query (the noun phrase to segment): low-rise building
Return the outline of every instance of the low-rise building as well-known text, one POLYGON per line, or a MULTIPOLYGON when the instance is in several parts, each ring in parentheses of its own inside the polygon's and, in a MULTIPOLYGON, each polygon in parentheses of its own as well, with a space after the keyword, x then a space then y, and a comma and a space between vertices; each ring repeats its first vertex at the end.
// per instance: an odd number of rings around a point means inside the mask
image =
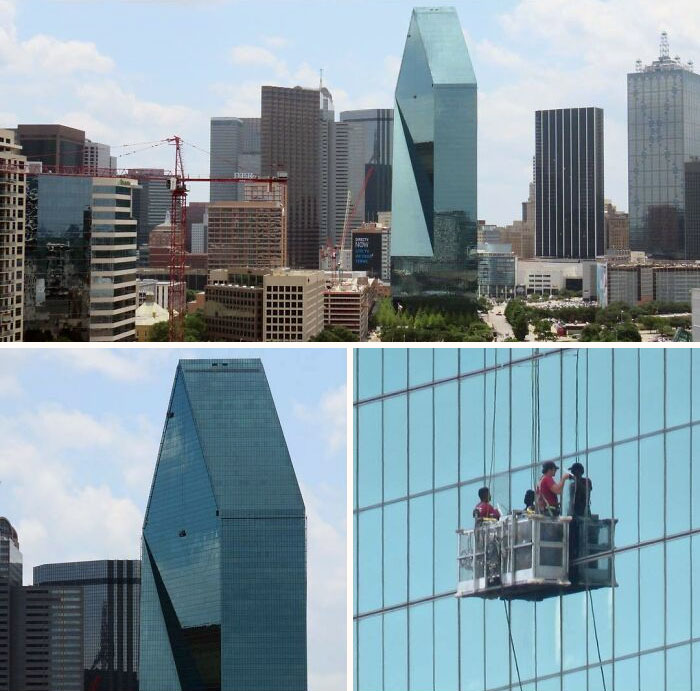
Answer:
POLYGON ((598 299, 602 305, 619 302, 631 305, 654 301, 665 302, 690 303, 692 289, 700 287, 700 263, 691 262, 661 261, 657 260, 649 263, 637 264, 614 262, 607 262, 604 266, 605 282, 605 293, 598 299))
POLYGON ((588 260, 570 259, 542 259, 536 258, 528 260, 518 260, 516 270, 516 285, 518 290, 525 293, 553 294, 562 290, 583 291, 583 268, 588 260))
POLYGON ((209 341, 251 342, 261 342, 263 338, 263 278, 268 270, 234 269, 211 270, 209 282, 205 290, 204 313, 209 341))
POLYGON ((308 341, 322 331, 324 324, 324 293, 326 285, 326 277, 322 271, 307 270, 275 269, 264 276, 263 337, 263 341, 308 341))
POLYGON ((337 282, 333 281, 329 282, 324 293, 324 326, 340 326, 346 328, 357 336, 360 341, 367 340, 369 315, 373 302, 370 282, 367 278, 361 279, 356 278, 337 282))
POLYGON ((148 341, 149 334, 151 327, 160 322, 167 322, 169 318, 169 311, 155 302, 153 294, 147 294, 146 298, 142 304, 136 309, 136 319, 135 323, 136 333, 136 340, 140 342, 144 342, 148 341))
POLYGON ((506 298, 513 296, 515 292, 516 272, 516 258, 508 244, 500 244, 482 243, 477 250, 477 258, 478 292, 479 296, 499 297, 506 298))

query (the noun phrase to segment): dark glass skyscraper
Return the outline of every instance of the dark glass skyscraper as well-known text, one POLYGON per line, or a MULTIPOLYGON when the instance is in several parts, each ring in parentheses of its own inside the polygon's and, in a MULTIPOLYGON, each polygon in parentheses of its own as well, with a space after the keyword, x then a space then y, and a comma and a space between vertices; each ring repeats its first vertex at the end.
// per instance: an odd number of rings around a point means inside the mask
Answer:
POLYGON ((604 254, 604 160, 603 111, 599 108, 568 108, 536 111, 536 148, 535 171, 536 205, 536 255, 544 257, 575 258, 593 258, 604 254))
POLYGON ((288 265, 292 268, 318 269, 319 265, 320 231, 320 135, 321 123, 319 111, 320 91, 298 87, 292 88, 263 86, 261 97, 261 122, 260 135, 261 157, 261 171, 264 176, 276 175, 278 171, 288 172, 287 220, 288 224, 288 265))
POLYGON ((257 360, 180 360, 175 378, 143 528, 142 556, 141 643, 140 687, 144 691, 213 690, 234 691, 306 691, 306 597, 305 508, 262 364, 257 360))
POLYGON ((19 549, 18 533, 6 518, 0 517, 0 691, 7 691, 11 688, 10 669, 11 643, 10 639, 11 623, 11 602, 16 596, 16 591, 22 588, 22 555, 19 549))
POLYGON ((82 678, 85 691, 138 691, 139 629, 140 566, 139 560, 101 560, 81 562, 46 564, 34 567, 34 585, 58 589, 67 587, 80 588, 83 594, 82 648, 82 678))
POLYGON ((685 236, 685 197, 684 164, 694 156, 700 156, 700 75, 693 73, 693 67, 669 56, 668 38, 663 34, 660 55, 651 65, 643 67, 640 60, 637 64, 637 71, 628 75, 628 147, 629 225, 630 249, 644 251, 654 256, 669 258, 700 258, 697 242, 685 236))
POLYGON ((476 245, 477 193, 477 83, 458 16, 454 8, 418 8, 413 10, 395 95, 392 188, 392 285, 395 296, 426 293, 461 294, 476 291, 476 260, 471 251, 476 245))

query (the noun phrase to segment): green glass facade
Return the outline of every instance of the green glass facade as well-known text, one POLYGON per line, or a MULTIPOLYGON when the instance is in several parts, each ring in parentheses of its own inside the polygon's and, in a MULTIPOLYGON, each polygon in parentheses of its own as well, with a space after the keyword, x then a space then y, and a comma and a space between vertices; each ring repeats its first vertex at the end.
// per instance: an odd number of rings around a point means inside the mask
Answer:
POLYGON ((635 349, 376 349, 355 350, 354 645, 356 691, 519 691, 544 691, 596 691, 605 689, 682 691, 700 687, 700 426, 700 350, 655 348, 635 349), (617 586, 553 597, 537 602, 455 598, 457 579, 456 528, 472 528, 478 488, 490 483, 494 499, 505 512, 522 507, 524 493, 540 475, 540 462, 553 459, 562 469, 581 461, 592 481, 591 510, 602 518, 618 519, 613 557, 617 586))
POLYGON ((454 8, 415 8, 412 15, 395 94, 392 200, 392 288, 395 296, 418 294, 463 294, 476 292, 476 259, 471 257, 476 246, 477 193, 477 89, 476 80, 458 16, 454 8))
POLYGON ((181 360, 177 370, 143 528, 140 657, 139 679, 141 691, 239 690, 254 691, 307 691, 305 509, 262 364, 259 360, 181 360))

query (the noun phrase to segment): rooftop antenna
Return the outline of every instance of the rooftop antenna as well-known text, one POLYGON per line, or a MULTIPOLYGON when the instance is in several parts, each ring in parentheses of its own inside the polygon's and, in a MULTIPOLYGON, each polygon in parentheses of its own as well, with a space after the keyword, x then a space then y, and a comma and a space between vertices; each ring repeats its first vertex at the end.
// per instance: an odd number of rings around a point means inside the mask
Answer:
POLYGON ((661 32, 660 52, 660 56, 663 60, 663 58, 669 58, 669 44, 668 35, 666 31, 661 32))
POLYGON ((323 88, 323 72, 324 72, 323 68, 320 68, 320 83, 319 90, 322 90, 323 88))

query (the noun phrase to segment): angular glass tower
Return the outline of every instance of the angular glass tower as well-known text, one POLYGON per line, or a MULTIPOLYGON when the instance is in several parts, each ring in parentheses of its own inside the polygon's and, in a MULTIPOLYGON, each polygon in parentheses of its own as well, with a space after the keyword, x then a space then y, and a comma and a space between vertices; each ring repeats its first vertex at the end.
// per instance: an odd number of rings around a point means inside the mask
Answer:
POLYGON ((185 360, 178 364, 143 528, 142 565, 140 691, 234 690, 239 691, 307 691, 305 508, 261 361, 252 360, 185 360))
POLYGON ((395 95, 392 208, 392 286, 394 295, 433 294, 463 294, 476 291, 476 264, 475 251, 477 208, 477 83, 460 24, 455 8, 417 8, 413 10, 395 95))

